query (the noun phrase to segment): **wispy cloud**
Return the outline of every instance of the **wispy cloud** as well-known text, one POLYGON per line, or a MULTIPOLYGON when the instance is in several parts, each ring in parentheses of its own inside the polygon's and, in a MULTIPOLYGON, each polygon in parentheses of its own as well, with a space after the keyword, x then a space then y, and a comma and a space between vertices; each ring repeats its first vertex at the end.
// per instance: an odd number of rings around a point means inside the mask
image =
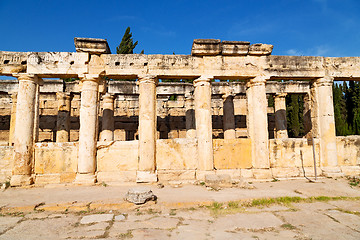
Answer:
POLYGON ((303 50, 293 49, 289 49, 285 51, 285 55, 300 56, 338 56, 337 52, 334 49, 327 45, 321 45, 303 50))
POLYGON ((151 27, 147 27, 143 26, 145 27, 141 27, 141 30, 146 33, 150 33, 150 34, 162 36, 167 37, 174 37, 176 36, 176 32, 172 30, 165 29, 164 27, 156 27, 158 28, 151 27))

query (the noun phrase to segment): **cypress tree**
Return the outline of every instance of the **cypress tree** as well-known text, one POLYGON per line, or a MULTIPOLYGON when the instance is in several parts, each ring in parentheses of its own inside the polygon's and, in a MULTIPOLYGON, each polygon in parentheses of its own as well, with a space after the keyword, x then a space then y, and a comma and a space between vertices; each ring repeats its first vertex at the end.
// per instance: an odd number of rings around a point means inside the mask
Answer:
MULTIPOLYGON (((117 54, 133 54, 133 49, 137 46, 138 42, 137 40, 134 44, 133 41, 132 34, 130 31, 130 27, 128 27, 125 32, 123 36, 122 40, 119 45, 116 49, 117 54)), ((143 54, 143 51, 142 52, 143 54)))
POLYGON ((287 119, 288 133, 289 137, 299 137, 300 135, 300 129, 299 108, 298 95, 296 94, 286 95, 287 119))
POLYGON ((346 103, 345 98, 344 91, 346 88, 346 83, 344 83, 345 88, 341 85, 335 84, 333 86, 333 94, 334 114, 336 131, 336 135, 339 136, 345 136, 349 134, 350 133, 347 121, 347 116, 346 103))

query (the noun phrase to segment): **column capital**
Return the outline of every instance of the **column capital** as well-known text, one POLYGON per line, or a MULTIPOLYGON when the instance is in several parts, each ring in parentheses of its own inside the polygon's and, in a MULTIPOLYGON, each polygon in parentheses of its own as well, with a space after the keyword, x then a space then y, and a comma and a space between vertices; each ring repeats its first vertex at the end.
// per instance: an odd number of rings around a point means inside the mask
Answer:
POLYGON ((80 78, 80 82, 87 81, 89 81, 100 82, 100 81, 102 78, 102 76, 98 74, 79 74, 78 77, 80 78))
POLYGON ((265 85, 266 81, 270 78, 267 76, 266 76, 261 75, 257 76, 247 81, 246 86, 249 87, 261 85, 265 85))
POLYGON ((106 93, 106 94, 102 96, 102 100, 105 102, 113 102, 114 100, 114 95, 109 93, 106 93))
POLYGON ((13 76, 17 78, 20 81, 31 81, 37 84, 38 84, 43 81, 42 80, 42 79, 37 76, 38 75, 23 73, 16 73, 18 74, 13 74, 13 76))
POLYGON ((203 75, 193 81, 193 84, 195 88, 204 84, 211 84, 211 80, 215 77, 211 76, 203 75))
POLYGON ((137 82, 138 84, 143 83, 152 83, 157 84, 158 82, 157 76, 155 75, 138 75, 138 80, 137 82))
POLYGON ((275 96, 275 98, 285 98, 287 95, 287 93, 276 93, 275 96))
POLYGON ((324 77, 315 79, 315 80, 312 82, 316 84, 316 86, 332 86, 334 81, 334 78, 332 77, 326 76, 324 77))

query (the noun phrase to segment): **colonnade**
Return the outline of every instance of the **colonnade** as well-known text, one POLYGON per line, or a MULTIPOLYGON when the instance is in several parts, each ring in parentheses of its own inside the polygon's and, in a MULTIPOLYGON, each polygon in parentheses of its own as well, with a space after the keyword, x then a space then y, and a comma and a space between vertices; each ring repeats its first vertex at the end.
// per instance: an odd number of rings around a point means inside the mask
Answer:
MULTIPOLYGON (((36 141, 38 119, 38 101, 36 97, 41 81, 36 75, 22 74, 17 74, 19 85, 18 93, 12 96, 14 102, 12 112, 16 110, 16 117, 11 116, 10 143, 14 143, 14 162, 11 183, 14 186, 31 184, 33 180, 31 176, 32 172, 34 139, 36 141)), ((75 183, 88 184, 95 182, 97 133, 99 102, 100 95, 98 87, 102 77, 98 75, 87 74, 81 77, 81 98, 78 165, 75 183)), ((194 94, 185 93, 186 122, 187 138, 197 138, 198 165, 197 172, 205 172, 214 170, 212 131, 211 91, 211 82, 214 76, 201 76, 194 80, 194 94)), ((156 142, 157 136, 156 125, 156 96, 157 76, 151 75, 138 76, 139 94, 139 157, 137 177, 137 182, 157 182, 156 167, 156 142)), ((247 122, 248 136, 251 140, 252 158, 253 168, 264 169, 270 169, 269 156, 269 146, 266 91, 265 87, 268 76, 257 76, 247 81, 246 87, 247 105, 247 122)), ((337 166, 336 151, 335 125, 332 98, 332 78, 326 77, 317 79, 311 82, 310 100, 312 131, 313 136, 320 139, 321 156, 328 166, 337 166)), ((57 129, 56 142, 68 142, 70 137, 70 95, 60 92, 57 96, 58 104, 57 129)), ((107 93, 103 97, 103 109, 102 130, 100 134, 100 141, 114 141, 114 97, 107 93)), ((235 126, 233 95, 230 91, 223 94, 223 113, 224 139, 236 139, 235 126)), ((276 94, 275 99, 275 112, 276 138, 282 139, 287 138, 285 94, 276 94)))

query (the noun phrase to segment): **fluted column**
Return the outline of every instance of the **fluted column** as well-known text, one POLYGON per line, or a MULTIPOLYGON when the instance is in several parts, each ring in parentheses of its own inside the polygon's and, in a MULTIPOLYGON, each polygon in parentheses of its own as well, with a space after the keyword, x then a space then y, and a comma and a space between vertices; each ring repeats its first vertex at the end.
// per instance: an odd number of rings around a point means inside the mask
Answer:
POLYGON ((35 100, 38 83, 38 79, 36 75, 22 74, 13 75, 18 78, 19 84, 19 88, 17 98, 16 115, 14 137, 14 153, 11 183, 12 186, 28 185, 33 183, 32 172, 33 147, 34 143, 33 139, 34 133, 35 100))
POLYGON ((281 139, 288 138, 287 126, 286 109, 286 93, 281 93, 283 94, 276 94, 274 98, 275 112, 275 122, 276 136, 274 136, 278 139, 281 139))
POLYGON ((139 163, 137 175, 137 182, 157 182, 156 167, 156 145, 157 133, 156 128, 157 124, 156 117, 156 92, 157 80, 156 76, 148 75, 138 76, 139 93, 139 163))
POLYGON ((246 86, 247 104, 248 113, 247 114, 247 120, 248 136, 251 140, 252 152, 252 163, 254 168, 270 168, 269 160, 268 139, 267 105, 266 91, 265 88, 266 78, 263 76, 258 76, 248 81, 246 86))
POLYGON ((234 106, 233 99, 234 98, 233 95, 229 94, 225 94, 222 96, 223 100, 223 123, 224 139, 234 139, 236 138, 235 125, 234 106))
POLYGON ((195 88, 194 93, 195 109, 196 131, 196 135, 198 142, 198 170, 203 171, 210 171, 214 169, 213 158, 212 130, 212 123, 211 100, 211 79, 214 77, 202 76, 194 81, 194 86, 195 88))
POLYGON ((100 79, 99 75, 87 74, 81 78, 82 87, 81 92, 80 120, 79 143, 78 166, 76 180, 75 178, 75 183, 84 184, 90 184, 95 183, 96 179, 94 174, 96 169, 96 152, 97 136, 96 132, 98 121, 98 97, 99 83, 100 79))
POLYGON ((329 77, 323 77, 325 78, 320 78, 312 82, 311 89, 312 106, 314 110, 314 114, 312 115, 312 119, 313 127, 312 131, 314 135, 312 136, 320 138, 320 145, 321 157, 320 159, 322 166, 334 167, 338 165, 336 143, 336 138, 335 123, 333 101, 333 92, 332 88, 333 84, 333 78, 329 77))
POLYGON ((113 141, 114 139, 114 96, 113 96, 108 93, 103 96, 103 105, 102 124, 102 129, 100 133, 100 141, 113 141))
POLYGON ((57 127, 56 138, 56 142, 69 142, 70 140, 70 119, 71 101, 70 94, 62 92, 58 92, 56 93, 57 103, 58 112, 57 117, 57 127))
POLYGON ((9 146, 12 146, 14 142, 14 132, 15 128, 16 114, 17 96, 17 93, 15 92, 13 93, 11 93, 12 104, 11 113, 10 121, 9 138, 9 146))
POLYGON ((196 136, 195 117, 194 102, 194 98, 192 94, 191 93, 187 93, 186 92, 185 97, 186 121, 186 138, 195 138, 196 136))

